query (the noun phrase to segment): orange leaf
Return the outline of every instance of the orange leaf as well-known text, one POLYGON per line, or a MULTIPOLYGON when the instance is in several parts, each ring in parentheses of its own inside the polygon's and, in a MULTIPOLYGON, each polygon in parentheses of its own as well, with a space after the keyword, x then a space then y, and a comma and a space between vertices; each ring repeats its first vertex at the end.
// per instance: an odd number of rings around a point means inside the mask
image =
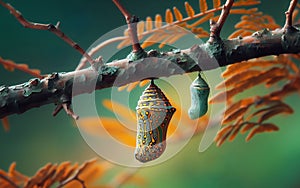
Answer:
POLYGON ((221 6, 221 1, 219 0, 213 0, 213 7, 216 8, 221 6))
MULTIPOLYGON (((287 95, 299 90, 300 88, 297 87, 297 85, 294 85, 293 81, 283 86, 283 88, 279 90, 273 92, 268 95, 271 98, 275 97, 278 98, 282 98, 286 96, 287 96, 287 95)), ((300 81, 299 79, 296 83, 298 82, 299 85, 299 81, 300 81)))
POLYGON ((28 182, 28 177, 24 175, 16 170, 16 162, 15 162, 11 163, 11 164, 8 171, 8 175, 11 179, 14 182, 19 185, 22 184, 24 184, 27 180, 28 182))
POLYGON ((78 163, 76 163, 72 166, 68 166, 70 167, 66 169, 63 175, 59 178, 57 179, 61 182, 62 181, 64 181, 70 177, 76 170, 78 167, 78 163))
POLYGON ((155 26, 156 28, 160 28, 162 25, 162 18, 160 14, 156 14, 155 21, 155 26))
POLYGON ((149 83, 150 83, 150 80, 146 80, 148 79, 144 80, 140 81, 140 82, 139 86, 142 87, 143 87, 149 83))
POLYGON ((273 106, 261 109, 252 114, 252 117, 255 116, 259 115, 266 112, 276 109, 285 109, 286 111, 290 111, 292 113, 293 110, 292 110, 290 106, 278 100, 276 100, 274 101, 269 101, 271 105, 272 103, 270 102, 273 102, 274 105, 273 106))
POLYGON ((165 34, 159 33, 161 32, 157 32, 155 33, 152 35, 151 35, 146 39, 145 40, 142 45, 143 49, 144 48, 148 47, 156 43, 158 43, 162 40, 168 36, 165 34))
MULTIPOLYGON (((218 138, 217 145, 218 147, 222 145, 231 133, 233 129, 233 126, 228 126, 231 127, 227 129, 229 130, 224 131, 225 132, 227 133, 223 133, 222 132, 223 132, 222 129, 221 131, 222 134, 221 133, 219 138, 219 140, 218 138)), ((223 128, 224 129, 227 127, 223 128)), ((218 132, 218 134, 217 137, 219 134, 218 132)))
POLYGON ((146 30, 149 31, 153 29, 153 23, 151 17, 148 16, 146 19, 146 30))
POLYGON ((230 99, 237 94, 242 92, 245 90, 253 87, 267 81, 273 76, 279 75, 286 74, 286 68, 283 68, 275 67, 262 73, 261 74, 243 81, 241 83, 237 83, 233 89, 229 90, 225 93, 223 92, 218 94, 211 99, 211 100, 220 101, 220 97, 224 97, 221 99, 224 99, 225 94, 227 98, 228 101, 230 99))
POLYGON ((257 126, 257 123, 246 122, 244 123, 243 124, 243 128, 241 129, 241 133, 244 133, 256 126, 257 126))
POLYGON ((128 38, 127 38, 121 42, 117 45, 117 49, 118 49, 122 48, 131 44, 131 40, 128 38))
POLYGON ((290 107, 289 109, 285 108, 277 108, 275 109, 267 112, 263 115, 262 115, 258 122, 260 123, 276 115, 281 113, 285 113, 289 114, 293 113, 293 111, 290 107))
POLYGON ((230 14, 252 14, 257 11, 259 10, 256 8, 252 8, 254 9, 232 9, 230 10, 230 14))
POLYGON ((127 121, 128 124, 136 124, 136 115, 134 111, 133 111, 129 108, 117 102, 116 102, 109 100, 105 99, 107 100, 103 100, 102 102, 104 106, 105 107, 112 112, 119 115, 122 118, 127 121))
POLYGON ((168 39, 169 41, 172 37, 173 39, 173 36, 168 36, 162 41, 161 42, 159 46, 159 48, 163 48, 168 42, 168 39))
MULTIPOLYGON (((88 118, 82 118, 78 120, 82 126, 81 128, 87 133, 88 133, 97 137, 103 136, 105 129, 109 134, 111 136, 120 142, 133 147, 135 146, 135 141, 136 135, 135 131, 132 130, 126 127, 120 122, 116 119, 112 118, 101 118, 101 124, 102 126, 99 125, 99 118, 97 117, 92 117, 88 118), (98 130, 101 129, 100 131, 98 130)), ((127 126, 132 126, 136 127, 136 122, 133 123, 135 124, 127 124, 127 126)))
POLYGON ((51 182, 55 182, 58 181, 56 182, 62 181, 62 177, 65 175, 66 171, 70 168, 71 164, 69 161, 65 161, 67 162, 62 162, 57 168, 56 173, 53 178, 52 180, 54 180, 51 182))
POLYGON ((225 114, 230 114, 234 113, 237 109, 247 107, 247 108, 251 106, 253 104, 254 100, 254 98, 244 98, 246 99, 242 99, 228 107, 225 112, 225 114))
POLYGON ((245 1, 240 1, 233 3, 233 6, 250 6, 260 4, 260 1, 256 0, 249 0, 245 1))
POLYGON ((1 63, 4 67, 6 69, 10 71, 14 71, 14 69, 17 69, 24 72, 34 76, 38 78, 42 78, 41 74, 40 76, 40 71, 36 69, 30 69, 29 70, 28 65, 24 64, 17 64, 11 60, 5 60, 0 57, 0 65, 1 63))
POLYGON ((223 127, 221 130, 219 130, 214 140, 217 142, 225 135, 229 132, 231 133, 231 131, 232 131, 234 127, 230 125, 228 126, 223 127))
POLYGON ((265 67, 274 66, 275 63, 276 65, 277 60, 272 60, 268 61, 259 59, 254 60, 256 61, 247 61, 237 64, 235 64, 227 66, 227 68, 222 74, 223 77, 233 76, 232 75, 248 69, 254 67, 265 67))
POLYGON ((8 117, 5 117, 1 119, 1 121, 5 131, 8 132, 10 128, 9 121, 8 122, 8 117))
POLYGON ((173 11, 176 19, 179 21, 180 21, 184 18, 183 17, 180 11, 175 7, 173 7, 173 11))
POLYGON ((171 23, 173 22, 173 15, 170 9, 167 9, 165 13, 165 21, 170 24, 171 23))
POLYGON ((240 36, 244 36, 241 34, 245 31, 243 29, 240 29, 236 30, 227 38, 231 39, 236 38, 240 36))
POLYGON ((260 126, 259 126, 255 128, 251 131, 250 132, 247 136, 246 139, 247 142, 250 141, 251 137, 252 139, 254 135, 258 133, 260 133, 264 131, 264 128, 260 126))
POLYGON ((200 11, 202 12, 206 12, 208 8, 206 0, 199 0, 200 11))
POLYGON ((287 76, 285 75, 281 76, 276 76, 269 79, 266 83, 266 87, 270 87, 274 84, 282 80, 287 78, 287 76))
POLYGON ((248 79, 256 76, 260 74, 261 72, 262 71, 254 70, 243 70, 245 71, 238 72, 225 80, 216 86, 216 89, 220 89, 226 86, 227 87, 234 86, 236 83, 241 82, 248 79))
POLYGON ((248 108, 249 107, 246 107, 242 108, 237 108, 237 110, 227 115, 226 113, 222 122, 222 124, 228 123, 241 117, 243 117, 246 112, 247 112, 248 108))
POLYGON ((229 138, 229 141, 233 141, 242 127, 242 124, 239 124, 234 126, 234 131, 233 129, 232 133, 229 138))
POLYGON ((279 130, 278 127, 273 124, 267 123, 269 124, 262 124, 257 127, 250 132, 246 138, 246 141, 249 141, 255 134, 265 132, 270 132, 279 130))
POLYGON ((139 81, 135 81, 137 82, 130 83, 127 88, 128 93, 129 92, 133 90, 135 87, 136 89, 136 87, 139 83, 139 81))
POLYGON ((187 14, 189 17, 193 17, 195 14, 195 13, 191 5, 187 2, 185 2, 185 7, 187 14))
POLYGON ((143 21, 139 21, 137 24, 137 34, 140 35, 144 32, 145 26, 145 22, 143 21))
POLYGON ((265 132, 269 132, 278 131, 279 129, 277 126, 271 123, 266 123, 259 125, 262 126, 265 128, 265 132))

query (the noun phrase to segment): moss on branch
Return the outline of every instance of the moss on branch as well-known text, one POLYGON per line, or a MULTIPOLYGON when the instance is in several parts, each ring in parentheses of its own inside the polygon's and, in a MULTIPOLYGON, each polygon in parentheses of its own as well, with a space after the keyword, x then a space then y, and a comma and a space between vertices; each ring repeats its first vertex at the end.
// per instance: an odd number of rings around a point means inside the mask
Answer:
MULTIPOLYGON (((300 32, 297 27, 292 26, 285 29, 279 29, 272 31, 266 29, 261 31, 256 32, 252 35, 244 38, 239 37, 234 39, 228 40, 217 39, 200 45, 196 44, 190 48, 182 50, 176 49, 169 52, 160 52, 156 50, 149 51, 133 61, 127 58, 102 65, 97 71, 91 68, 87 68, 82 70, 63 73, 52 73, 42 79, 34 78, 22 84, 11 86, 1 86, 0 91, 0 119, 12 114, 20 114, 32 108, 52 103, 57 105, 65 103, 71 104, 72 90, 75 76, 77 86, 80 86, 72 96, 84 93, 88 93, 105 88, 116 86, 120 86, 140 80, 152 77, 165 77, 197 71, 205 71, 255 58, 271 55, 276 55, 290 53, 300 53, 300 32), (89 87, 92 83, 96 83, 94 88, 89 87)), ((138 57, 132 54, 128 57, 138 57)))

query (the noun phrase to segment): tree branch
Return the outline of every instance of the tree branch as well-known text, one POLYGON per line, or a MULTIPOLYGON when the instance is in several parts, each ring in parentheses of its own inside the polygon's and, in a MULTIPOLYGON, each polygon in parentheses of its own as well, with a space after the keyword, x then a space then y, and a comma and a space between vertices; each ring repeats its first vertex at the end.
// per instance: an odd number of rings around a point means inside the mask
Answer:
POLYGON ((34 23, 30 22, 23 17, 23 15, 12 6, 8 3, 5 3, 1 0, 0 1, 0 5, 9 10, 10 12, 16 19, 20 24, 26 28, 34 29, 39 30, 47 30, 53 33, 57 36, 63 40, 69 45, 76 50, 86 58, 91 65, 95 62, 94 61, 89 54, 87 54, 83 48, 82 48, 70 38, 66 35, 59 29, 60 23, 58 21, 56 25, 50 24, 46 24, 34 23))
POLYGON ((134 15, 132 16, 119 1, 120 0, 112 0, 119 9, 124 16, 126 20, 127 26, 128 24, 128 29, 129 35, 131 39, 132 44, 132 48, 133 52, 137 52, 141 50, 143 50, 141 46, 140 45, 137 32, 137 24, 139 20, 138 17, 134 16, 134 15))
POLYGON ((286 20, 285 24, 283 28, 286 29, 292 26, 293 22, 292 17, 293 17, 293 13, 298 1, 299 0, 291 0, 290 5, 287 11, 285 12, 286 16, 286 20))
POLYGON ((262 31, 255 32, 253 35, 243 38, 239 38, 228 40, 219 39, 199 45, 195 45, 188 49, 182 50, 176 49, 170 52, 160 52, 153 50, 147 52, 147 58, 142 58, 132 62, 128 59, 123 59, 106 64, 98 68, 98 74, 91 68, 64 73, 53 73, 42 79, 36 78, 22 84, 11 86, 0 86, 0 118, 13 114, 20 114, 32 108, 52 103, 59 105, 62 104, 67 104, 71 103, 72 91, 74 96, 84 93, 88 93, 105 88, 116 86, 120 86, 140 80, 152 77, 165 77, 197 71, 202 71, 214 69, 220 66, 225 66, 254 58, 270 55, 276 55, 288 53, 300 53, 300 29, 293 25, 294 29, 289 31, 281 30, 270 31, 266 29, 262 31), (77 90, 73 92, 74 77, 78 78, 76 81, 77 90))
POLYGON ((223 26, 230 12, 230 10, 233 4, 234 0, 227 0, 224 6, 223 7, 221 14, 217 22, 216 23, 211 20, 210 27, 210 37, 209 41, 211 42, 216 39, 220 38, 220 33, 223 26))

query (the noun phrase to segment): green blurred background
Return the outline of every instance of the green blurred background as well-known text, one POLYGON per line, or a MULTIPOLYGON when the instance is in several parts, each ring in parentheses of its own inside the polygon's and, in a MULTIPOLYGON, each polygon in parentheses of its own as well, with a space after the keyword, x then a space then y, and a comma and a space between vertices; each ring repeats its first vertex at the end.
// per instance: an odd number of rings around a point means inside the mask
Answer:
MULTIPOLYGON (((293 115, 277 117, 273 119, 280 127, 280 132, 255 136, 249 143, 245 143, 243 135, 239 135, 233 143, 226 142, 220 149, 213 145, 203 153, 198 153, 198 148, 202 135, 197 136, 180 152, 170 160, 157 166, 141 169, 138 173, 147 179, 149 187, 296 187, 300 187, 300 155, 299 136, 300 128, 298 124, 300 115, 300 107, 299 96, 293 95, 286 100, 290 103, 296 111, 293 115)), ((11 129, 8 133, 0 128, 0 168, 6 170, 13 161, 17 161, 17 169, 26 174, 33 175, 36 170, 48 162, 59 162, 68 160, 81 162, 97 156, 83 140, 77 128, 69 117, 62 112, 54 119, 51 115, 54 105, 48 105, 37 109, 33 109, 22 115, 14 115, 9 117, 11 129)), ((81 0, 67 1, 40 1, 36 0, 26 1, 15 1, 11 0, 10 3, 23 13, 26 18, 34 22, 49 23, 61 22, 61 29, 85 49, 102 35, 111 30, 124 24, 124 19, 111 1, 85 1, 81 0)), ((40 69, 44 74, 58 71, 72 71, 76 66, 82 56, 50 32, 25 29, 2 7, 0 7, 0 57, 7 59, 11 59, 18 63, 27 63, 30 67, 40 69)), ((184 11, 184 1, 157 1, 128 0, 122 2, 131 12, 143 19, 147 16, 154 17, 156 13, 164 14, 165 9, 175 6, 184 11)), ((264 12, 273 16, 279 24, 283 25, 285 16, 284 12, 290 2, 285 0, 269 1, 264 0, 259 7, 264 12)), ((10 85, 27 81, 31 76, 19 71, 9 72, 0 67, 0 84, 10 85)), ((225 25, 222 35, 225 37, 234 30, 233 26, 240 18, 231 16, 225 25)), ((103 90, 101 96, 109 96, 109 90, 103 90)), ((198 10, 198 1, 189 2, 198 10)), ((99 97, 99 103, 103 100, 99 97)), ((207 28, 208 23, 203 26, 207 28)))

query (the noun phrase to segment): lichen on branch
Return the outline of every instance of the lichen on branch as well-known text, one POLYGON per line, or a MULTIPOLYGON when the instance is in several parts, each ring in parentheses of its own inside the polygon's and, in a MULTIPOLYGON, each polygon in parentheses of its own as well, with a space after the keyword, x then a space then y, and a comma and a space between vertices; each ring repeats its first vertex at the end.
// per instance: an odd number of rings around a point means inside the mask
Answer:
MULTIPOLYGON (((276 55, 290 53, 300 53, 300 32, 298 27, 291 27, 287 30, 279 30, 271 31, 267 30, 259 31, 248 37, 225 40, 214 40, 212 43, 196 44, 190 48, 182 50, 178 49, 168 52, 160 52, 156 50, 147 51, 147 58, 142 58, 132 62, 127 59, 123 59, 111 62, 104 65, 99 68, 95 88, 97 90, 114 86, 120 86, 150 77, 165 77, 197 71, 201 71, 209 70, 259 57, 270 55, 276 55)), ((86 86, 93 82, 95 78, 95 71, 90 68, 86 69, 64 73, 58 73, 50 74, 42 79, 33 79, 22 84, 11 86, 2 86, 0 90, 0 119, 15 113, 20 114, 32 108, 52 103, 58 104, 70 101, 72 96, 72 90, 74 75, 82 77, 79 84, 83 89, 74 95, 93 92, 92 90, 86 90, 86 86)))

